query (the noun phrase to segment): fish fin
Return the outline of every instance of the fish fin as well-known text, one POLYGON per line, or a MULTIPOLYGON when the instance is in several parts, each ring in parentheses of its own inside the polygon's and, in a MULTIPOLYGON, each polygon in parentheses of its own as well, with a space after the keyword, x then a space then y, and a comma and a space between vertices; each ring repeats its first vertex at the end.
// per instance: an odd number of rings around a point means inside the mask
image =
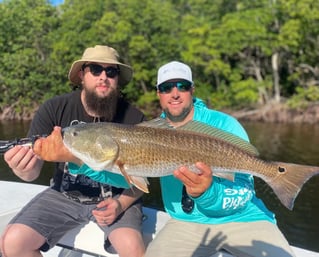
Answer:
POLYGON ((216 171, 218 172, 213 171, 213 176, 214 176, 228 180, 232 182, 234 181, 234 177, 235 177, 234 173, 230 173, 220 172, 216 171))
POLYGON ((271 180, 270 181, 266 181, 274 191, 277 196, 281 202, 284 206, 291 210, 293 209, 295 199, 300 191, 303 185, 313 176, 319 174, 319 167, 287 163, 279 162, 274 162, 274 164, 278 165, 278 175, 271 180))
POLYGON ((149 183, 147 179, 148 178, 143 177, 131 176, 129 176, 130 182, 130 184, 134 185, 137 188, 142 191, 146 193, 149 193, 148 187, 149 183))
POLYGON ((247 141, 235 135, 212 126, 198 121, 190 121, 183 125, 179 127, 173 127, 166 119, 160 118, 156 118, 149 121, 147 121, 137 124, 137 126, 152 127, 156 128, 173 129, 190 131, 204 134, 218 138, 236 146, 252 155, 256 156, 260 155, 259 154, 258 150, 251 144, 247 141))
POLYGON ((258 150, 251 144, 247 141, 235 135, 217 128, 207 124, 197 121, 190 121, 188 122, 182 126, 175 128, 178 130, 183 130, 195 132, 204 134, 215 137, 219 139, 223 140, 238 147, 242 150, 246 152, 255 156, 258 156, 259 154, 258 150))
POLYGON ((142 122, 143 123, 136 124, 136 126, 152 127, 155 128, 164 128, 168 129, 169 128, 173 129, 174 128, 171 124, 166 121, 168 120, 159 117, 151 120, 142 122))
POLYGON ((117 164, 119 168, 126 181, 129 185, 133 185, 137 188, 146 193, 149 193, 148 186, 149 183, 148 182, 147 178, 141 177, 129 176, 125 170, 123 161, 117 160, 116 162, 116 166, 117 164))

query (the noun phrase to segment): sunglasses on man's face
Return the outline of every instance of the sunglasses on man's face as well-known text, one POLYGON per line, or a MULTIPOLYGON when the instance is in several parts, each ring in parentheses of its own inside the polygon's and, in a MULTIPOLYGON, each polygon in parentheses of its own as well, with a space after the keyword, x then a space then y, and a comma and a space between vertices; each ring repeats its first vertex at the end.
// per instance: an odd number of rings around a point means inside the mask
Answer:
POLYGON ((177 88, 179 92, 187 92, 191 90, 193 86, 192 82, 185 80, 181 80, 179 81, 169 82, 165 82, 161 84, 158 85, 157 88, 160 93, 170 93, 173 89, 175 87, 177 88))
POLYGON ((86 64, 82 66, 82 70, 83 70, 87 67, 89 67, 89 69, 92 75, 96 76, 100 76, 104 70, 108 78, 114 78, 119 75, 120 71, 118 67, 108 66, 109 67, 104 67, 98 64, 86 64))

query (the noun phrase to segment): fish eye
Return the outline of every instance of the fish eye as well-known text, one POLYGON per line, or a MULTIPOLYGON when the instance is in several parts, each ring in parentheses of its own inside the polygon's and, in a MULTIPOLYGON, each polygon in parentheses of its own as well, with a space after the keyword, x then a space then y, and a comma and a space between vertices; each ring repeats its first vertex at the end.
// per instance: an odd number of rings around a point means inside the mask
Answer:
POLYGON ((78 134, 76 131, 72 133, 72 136, 77 136, 78 134))

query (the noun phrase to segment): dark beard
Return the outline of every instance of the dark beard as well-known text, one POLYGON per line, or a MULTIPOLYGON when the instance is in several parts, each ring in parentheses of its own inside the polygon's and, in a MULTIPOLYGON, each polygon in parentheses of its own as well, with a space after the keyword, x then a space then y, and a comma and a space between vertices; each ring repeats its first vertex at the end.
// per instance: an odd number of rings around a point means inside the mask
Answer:
POLYGON ((82 90, 85 90, 85 101, 88 109, 94 112, 98 117, 99 118, 103 119, 103 121, 111 122, 116 114, 117 110, 117 104, 120 97, 120 93, 119 89, 115 88, 117 89, 111 91, 109 95, 103 98, 99 97, 94 93, 84 89, 82 90))

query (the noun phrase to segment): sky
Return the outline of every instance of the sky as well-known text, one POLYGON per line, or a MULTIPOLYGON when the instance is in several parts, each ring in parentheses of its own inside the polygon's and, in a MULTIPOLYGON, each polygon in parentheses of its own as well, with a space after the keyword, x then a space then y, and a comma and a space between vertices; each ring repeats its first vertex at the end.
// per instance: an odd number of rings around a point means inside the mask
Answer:
MULTIPOLYGON (((52 3, 52 5, 57 5, 62 4, 64 0, 49 0, 50 3, 52 3)), ((1 0, 0 0, 1 3, 3 1, 1 0)))
POLYGON ((54 5, 58 5, 62 3, 63 3, 64 0, 50 0, 50 2, 54 5))
MULTIPOLYGON (((53 5, 58 5, 63 3, 65 1, 63 0, 49 0, 49 2, 53 5)), ((3 1, 1 0, 0 0, 1 3, 3 1)))

